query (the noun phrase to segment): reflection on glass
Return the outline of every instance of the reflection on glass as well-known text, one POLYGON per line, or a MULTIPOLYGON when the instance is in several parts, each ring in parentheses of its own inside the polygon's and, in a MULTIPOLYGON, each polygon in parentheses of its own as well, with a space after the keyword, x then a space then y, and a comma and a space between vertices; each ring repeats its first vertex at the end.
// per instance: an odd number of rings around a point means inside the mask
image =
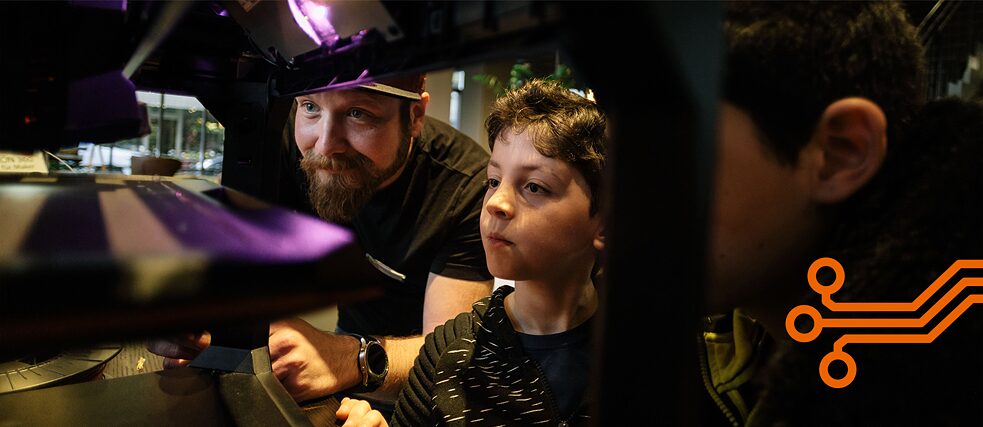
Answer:
MULTIPOLYGON (((177 159, 182 164, 176 175, 193 175, 220 176, 222 167, 225 128, 193 97, 170 95, 163 96, 163 114, 161 114, 161 97, 159 93, 137 92, 138 100, 147 104, 151 130, 150 134, 142 137, 118 141, 112 144, 96 145, 80 141, 78 148, 61 150, 58 156, 70 159, 79 172, 131 174, 131 158, 135 156, 157 156, 177 159)), ((53 170, 66 169, 60 164, 51 164, 53 170)))

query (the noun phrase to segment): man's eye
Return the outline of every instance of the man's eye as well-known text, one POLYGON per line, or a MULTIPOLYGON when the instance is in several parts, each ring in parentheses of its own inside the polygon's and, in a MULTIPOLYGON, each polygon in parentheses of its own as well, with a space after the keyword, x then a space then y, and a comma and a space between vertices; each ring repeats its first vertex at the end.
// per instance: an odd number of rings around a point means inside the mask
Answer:
POLYGON ((315 104, 306 101, 301 104, 301 107, 305 113, 316 113, 320 110, 318 108, 315 104))
POLYGON ((489 188, 496 188, 499 186, 500 182, 499 180, 493 178, 489 178, 486 183, 489 188))
POLYGON ((356 119, 360 119, 364 117, 365 113, 361 110, 357 109, 353 109, 349 111, 349 116, 356 119))
POLYGON ((525 187, 532 193, 541 193, 541 192, 545 193, 545 189, 539 185, 535 183, 528 183, 525 187))

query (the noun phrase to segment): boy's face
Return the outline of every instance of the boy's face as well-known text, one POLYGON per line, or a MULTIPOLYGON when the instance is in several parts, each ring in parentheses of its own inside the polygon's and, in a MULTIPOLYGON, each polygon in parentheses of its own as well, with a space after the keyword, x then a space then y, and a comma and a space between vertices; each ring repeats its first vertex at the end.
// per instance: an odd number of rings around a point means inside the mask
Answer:
POLYGON ((533 132, 527 131, 517 134, 507 130, 497 138, 488 167, 488 185, 480 220, 481 233, 489 270, 496 277, 514 280, 539 280, 562 279, 572 274, 589 274, 600 244, 601 215, 590 216, 590 191, 585 179, 576 169, 566 162, 541 155, 532 144, 533 132))
POLYGON ((375 191, 393 181, 406 161, 409 149, 409 129, 403 129, 400 113, 400 100, 360 90, 337 90, 317 93, 296 97, 297 107, 294 126, 295 139, 303 158, 301 164, 310 181, 312 204, 321 216, 334 221, 347 221, 364 205, 375 191))
POLYGON ((741 110, 723 102, 718 125, 718 152, 708 251, 709 283, 706 302, 710 311, 719 312, 742 306, 765 304, 773 298, 784 298, 795 289, 797 283, 784 283, 787 277, 796 278, 795 274, 815 240, 818 216, 809 194, 813 179, 802 161, 794 165, 782 164, 761 139, 759 131, 750 117, 741 110))

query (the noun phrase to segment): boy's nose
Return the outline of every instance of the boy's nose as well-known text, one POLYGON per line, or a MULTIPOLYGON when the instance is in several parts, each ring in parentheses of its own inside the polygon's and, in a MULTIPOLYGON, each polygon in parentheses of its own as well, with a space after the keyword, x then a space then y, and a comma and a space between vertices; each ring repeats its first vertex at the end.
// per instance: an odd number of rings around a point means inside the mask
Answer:
POLYGON ((501 184, 495 192, 489 199, 485 207, 488 212, 498 218, 503 219, 511 219, 514 214, 514 210, 512 202, 511 193, 504 184, 501 184))

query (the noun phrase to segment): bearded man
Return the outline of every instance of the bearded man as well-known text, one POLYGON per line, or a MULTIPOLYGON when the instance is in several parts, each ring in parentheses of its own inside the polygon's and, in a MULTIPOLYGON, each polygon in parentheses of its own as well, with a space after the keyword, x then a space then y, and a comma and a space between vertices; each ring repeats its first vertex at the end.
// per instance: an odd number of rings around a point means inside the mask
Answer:
MULTIPOLYGON (((431 96, 424 90, 425 75, 411 75, 345 89, 320 92, 296 97, 293 132, 299 159, 299 178, 306 190, 312 211, 324 219, 351 227, 370 262, 392 279, 381 299, 339 306, 338 333, 320 331, 298 318, 271 324, 269 347, 274 372, 296 401, 305 401, 341 391, 368 392, 384 407, 401 388, 422 344, 422 336, 470 307, 473 302, 491 293, 492 276, 487 272, 478 223, 484 191, 488 153, 474 141, 443 122, 424 116, 431 96), (388 367, 379 364, 380 354, 388 356, 388 367), (361 362, 370 357, 376 365, 361 362)), ((151 351, 169 358, 166 364, 183 364, 208 345, 209 337, 206 333, 187 337, 184 341, 158 341, 150 344, 151 351)))

